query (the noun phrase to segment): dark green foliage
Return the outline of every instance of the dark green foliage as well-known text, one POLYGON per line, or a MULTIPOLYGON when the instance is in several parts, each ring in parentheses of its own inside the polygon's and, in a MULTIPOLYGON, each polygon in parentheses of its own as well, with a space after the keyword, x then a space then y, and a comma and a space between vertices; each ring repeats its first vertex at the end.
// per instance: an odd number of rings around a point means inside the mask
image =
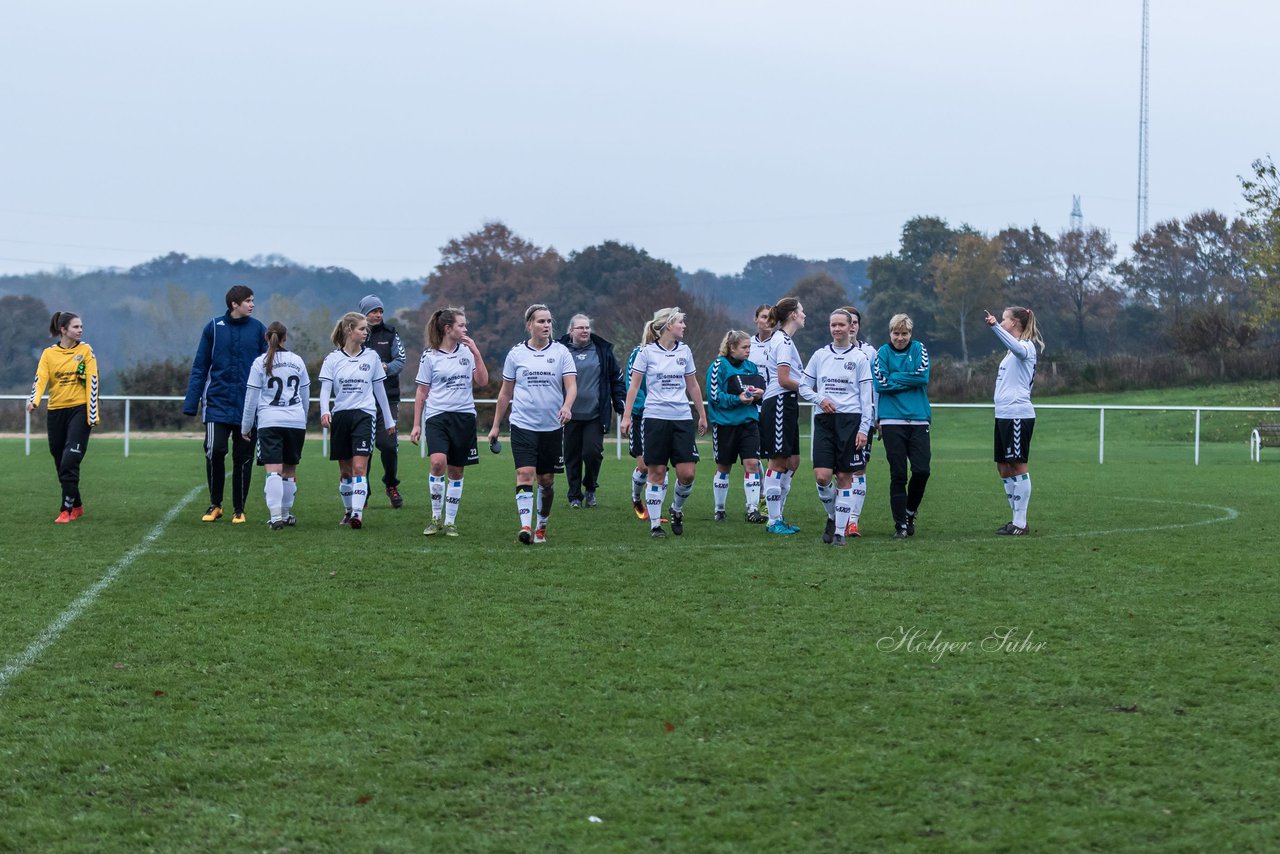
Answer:
MULTIPOLYGON (((186 394, 191 368, 190 361, 170 360, 158 362, 137 363, 117 372, 121 395, 170 396, 182 396, 186 394)), ((198 429, 198 423, 192 417, 183 415, 180 403, 169 401, 131 401, 130 406, 131 429, 144 430, 198 429)))
POLYGON ((792 255, 765 255, 750 260, 740 274, 720 276, 705 270, 689 273, 678 271, 684 289, 714 304, 730 317, 738 328, 750 330, 755 307, 763 303, 773 304, 792 291, 798 282, 807 276, 823 273, 837 282, 844 292, 841 302, 862 306, 863 290, 868 282, 866 260, 851 261, 841 258, 822 260, 800 259, 792 255))
POLYGON ((36 370, 41 349, 57 339, 51 339, 47 331, 51 312, 42 300, 31 296, 0 296, 0 393, 14 393, 29 392, 36 370))
MULTIPOLYGON (((107 391, 115 391, 116 372, 136 362, 191 359, 204 323, 226 310, 224 295, 233 284, 246 284, 255 291, 255 316, 265 323, 279 319, 295 334, 304 356, 311 358, 328 350, 327 333, 339 314, 356 308, 361 297, 370 292, 379 293, 391 314, 399 307, 419 302, 421 282, 363 280, 346 269, 305 267, 276 256, 234 262, 171 253, 125 270, 98 270, 82 274, 69 271, 0 277, 0 294, 38 294, 48 304, 79 313, 85 321, 85 340, 94 347, 107 391)), ((47 330, 48 313, 39 328, 47 330)))
POLYGON ((649 321, 657 308, 681 304, 685 296, 673 266, 668 262, 654 258, 641 249, 614 241, 607 241, 572 253, 560 272, 556 336, 563 334, 573 313, 582 313, 592 317, 595 331, 607 339, 617 342, 638 342, 644 324, 649 321))
POLYGON ((915 217, 903 226, 899 252, 869 259, 867 271, 870 282, 865 292, 866 312, 863 328, 868 340, 887 341, 889 322, 892 316, 899 313, 910 314, 914 324, 914 336, 932 347, 938 303, 935 288, 933 264, 935 257, 948 257, 953 253, 955 237, 968 228, 952 229, 943 219, 936 217, 915 217))
POLYGON ((557 321, 567 320, 566 309, 552 304, 563 259, 554 249, 545 249, 523 239, 502 222, 489 222, 480 230, 452 240, 441 249, 442 259, 422 290, 430 297, 421 314, 424 319, 435 309, 450 307, 465 309, 469 333, 488 362, 500 365, 508 348, 527 337, 524 316, 527 306, 537 303, 547 303, 557 321))
POLYGON ((1255 301, 1254 312, 1259 323, 1274 326, 1280 319, 1280 175, 1273 160, 1269 156, 1253 161, 1252 176, 1241 179, 1245 200, 1248 205, 1244 219, 1251 225, 1246 248, 1250 269, 1250 281, 1255 301))
POLYGON ((1250 307, 1250 291, 1245 253, 1250 235, 1245 220, 1229 220, 1218 212, 1210 210, 1187 217, 1184 223, 1176 218, 1158 223, 1133 244, 1133 257, 1116 267, 1128 290, 1154 301, 1166 313, 1171 333, 1183 324, 1189 314, 1204 308, 1219 306, 1231 314, 1245 315, 1250 307))
POLYGON ((802 354, 807 358, 814 350, 826 345, 831 340, 828 322, 831 311, 848 304, 847 295, 843 287, 828 273, 820 272, 803 276, 786 295, 797 298, 804 307, 807 318, 805 327, 792 336, 802 354))

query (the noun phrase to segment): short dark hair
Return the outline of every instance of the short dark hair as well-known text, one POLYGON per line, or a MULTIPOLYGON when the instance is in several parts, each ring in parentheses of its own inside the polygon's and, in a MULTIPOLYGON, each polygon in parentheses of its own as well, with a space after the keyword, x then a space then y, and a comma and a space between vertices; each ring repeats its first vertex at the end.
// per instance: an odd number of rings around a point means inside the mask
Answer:
POLYGON ((238 284, 231 287, 226 294, 226 305, 229 311, 235 304, 240 303, 253 296, 253 290, 247 286, 238 284))

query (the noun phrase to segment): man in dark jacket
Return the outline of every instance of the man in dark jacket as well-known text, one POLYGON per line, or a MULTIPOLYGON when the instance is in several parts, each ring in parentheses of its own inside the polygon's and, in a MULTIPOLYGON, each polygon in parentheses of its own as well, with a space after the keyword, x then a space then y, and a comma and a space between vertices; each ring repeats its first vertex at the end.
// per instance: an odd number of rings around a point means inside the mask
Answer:
POLYGON ((244 509, 252 472, 254 441, 243 439, 240 429, 249 372, 255 359, 266 351, 265 325, 251 317, 254 307, 253 291, 245 285, 234 285, 226 294, 227 313, 213 319, 205 326, 192 364, 188 388, 183 405, 184 414, 194 416, 203 409, 202 419, 205 424, 204 446, 210 505, 202 519, 208 523, 221 518, 225 480, 224 463, 230 437, 233 459, 232 480, 234 524, 245 523, 244 509))
POLYGON ((614 356, 612 344, 592 332, 591 318, 578 313, 570 320, 568 333, 559 340, 568 348, 577 369, 577 395, 571 411, 571 419, 563 427, 563 452, 569 485, 568 496, 570 508, 596 507, 596 493, 603 456, 603 437, 609 431, 613 413, 622 414, 626 392, 622 372, 614 356))
MULTIPOLYGON (((399 376, 405 365, 406 351, 395 328, 384 323, 384 305, 376 295, 369 294, 360 301, 359 311, 366 316, 368 324, 368 338, 365 345, 376 352, 383 363, 387 376, 384 385, 393 417, 398 418, 400 395, 399 376)), ((398 434, 388 434, 379 411, 376 418, 375 441, 384 469, 383 480, 387 495, 393 507, 398 509, 403 506, 403 498, 398 489, 398 434)))

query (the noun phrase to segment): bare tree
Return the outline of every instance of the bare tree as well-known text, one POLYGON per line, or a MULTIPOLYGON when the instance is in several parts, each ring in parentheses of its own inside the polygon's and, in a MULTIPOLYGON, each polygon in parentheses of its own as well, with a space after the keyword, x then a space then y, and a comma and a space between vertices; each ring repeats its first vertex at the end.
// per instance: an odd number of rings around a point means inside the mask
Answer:
POLYGON ((1117 251, 1107 230, 1091 226, 1080 230, 1065 230, 1059 235, 1054 254, 1054 265, 1061 287, 1075 321, 1077 345, 1083 350, 1089 350, 1085 321, 1087 311, 1092 299, 1111 285, 1111 266, 1117 251))

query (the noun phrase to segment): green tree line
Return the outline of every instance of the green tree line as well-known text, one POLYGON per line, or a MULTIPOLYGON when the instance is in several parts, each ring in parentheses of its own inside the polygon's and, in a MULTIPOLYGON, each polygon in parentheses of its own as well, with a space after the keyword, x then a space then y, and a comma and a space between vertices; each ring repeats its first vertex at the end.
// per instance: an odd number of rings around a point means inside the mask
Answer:
POLYGON ((736 274, 689 273, 633 245, 612 240, 563 254, 527 241, 503 222, 490 222, 441 246, 441 261, 423 280, 369 281, 341 268, 309 268, 276 256, 234 262, 172 253, 126 270, 71 271, 0 277, 0 388, 14 392, 28 385, 52 308, 76 310, 86 318, 86 335, 104 363, 107 391, 156 392, 180 387, 201 324, 222 310, 222 295, 231 284, 246 283, 257 292, 257 317, 288 324, 293 348, 317 364, 330 347, 328 336, 334 320, 369 292, 380 294, 415 361, 423 343, 423 323, 435 307, 465 307, 471 332, 493 367, 500 365, 507 348, 524 338, 523 311, 532 302, 550 305, 560 334, 573 313, 587 313, 623 355, 639 340, 643 325, 657 308, 677 304, 689 314, 688 343, 705 366, 727 328, 751 329, 754 306, 794 294, 807 304, 811 326, 799 335, 802 352, 825 342, 826 311, 851 302, 864 311, 864 337, 881 344, 891 315, 907 312, 933 353, 967 364, 993 353, 993 341, 983 332, 982 311, 1017 304, 1032 306, 1056 357, 1086 359, 1173 352, 1195 357, 1275 347, 1280 331, 1280 182, 1274 162, 1265 157, 1241 180, 1246 212, 1236 219, 1210 209, 1157 223, 1130 246, 1124 258, 1106 230, 1092 225, 1051 234, 1038 225, 1012 226, 991 234, 935 216, 916 216, 904 223, 896 251, 862 260, 808 260, 789 255, 759 255, 736 274))

